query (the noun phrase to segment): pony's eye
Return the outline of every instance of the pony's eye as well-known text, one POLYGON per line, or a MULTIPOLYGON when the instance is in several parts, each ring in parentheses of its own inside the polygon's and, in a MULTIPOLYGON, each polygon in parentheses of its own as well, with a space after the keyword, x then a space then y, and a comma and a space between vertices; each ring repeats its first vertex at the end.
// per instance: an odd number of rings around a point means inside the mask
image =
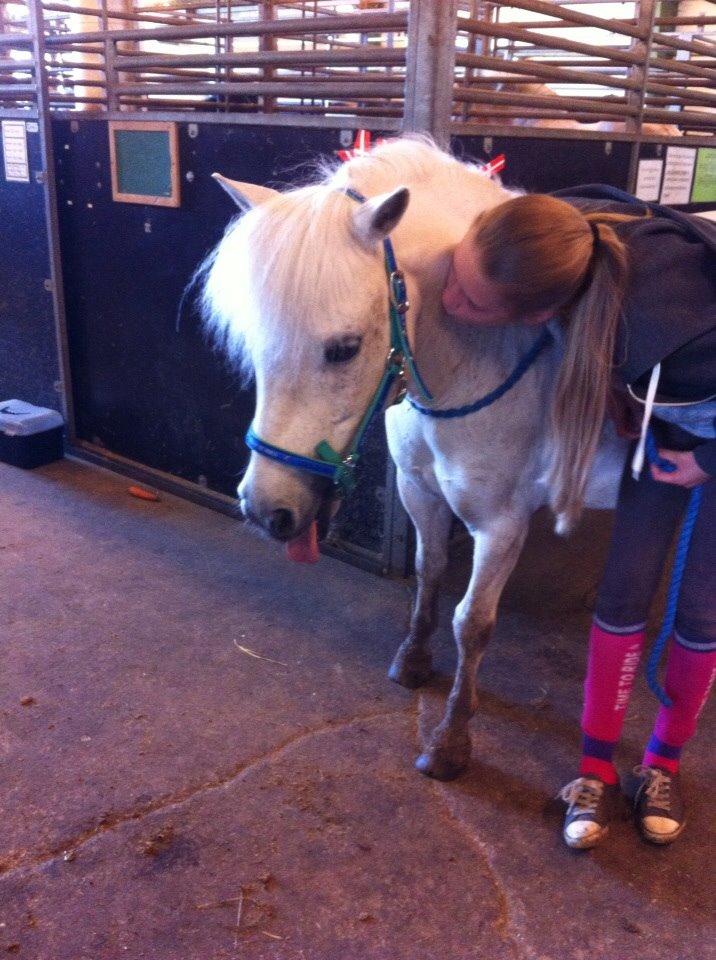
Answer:
POLYGON ((324 358, 327 363, 334 364, 346 363, 352 360, 358 353, 360 349, 362 341, 362 336, 348 336, 340 337, 327 341, 324 348, 324 358))

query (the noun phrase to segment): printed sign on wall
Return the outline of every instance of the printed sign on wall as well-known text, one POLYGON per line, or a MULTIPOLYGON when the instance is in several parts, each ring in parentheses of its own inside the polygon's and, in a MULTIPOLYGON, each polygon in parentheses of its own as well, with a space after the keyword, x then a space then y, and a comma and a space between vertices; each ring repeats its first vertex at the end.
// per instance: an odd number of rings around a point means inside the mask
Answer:
POLYGON ((699 148, 691 200, 692 203, 716 203, 716 148, 699 148))
POLYGON ((2 120, 2 141, 5 176, 6 181, 21 182, 29 182, 29 169, 27 147, 26 129, 24 121, 2 120))
POLYGON ((640 159, 638 165, 637 181, 635 193, 636 197, 644 201, 658 201, 659 197, 663 165, 662 159, 640 159))
POLYGON ((665 167, 660 199, 662 204, 689 204, 691 196, 691 189, 697 152, 695 148, 669 146, 667 150, 665 167))

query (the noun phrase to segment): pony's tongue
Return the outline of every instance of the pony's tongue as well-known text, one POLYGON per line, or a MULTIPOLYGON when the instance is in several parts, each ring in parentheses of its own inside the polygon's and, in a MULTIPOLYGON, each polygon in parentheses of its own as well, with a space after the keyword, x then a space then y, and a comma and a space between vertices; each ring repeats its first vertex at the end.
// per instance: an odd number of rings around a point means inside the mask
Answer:
POLYGON ((291 561, 302 563, 316 563, 319 559, 317 524, 315 519, 302 535, 287 542, 286 547, 287 556, 291 561))

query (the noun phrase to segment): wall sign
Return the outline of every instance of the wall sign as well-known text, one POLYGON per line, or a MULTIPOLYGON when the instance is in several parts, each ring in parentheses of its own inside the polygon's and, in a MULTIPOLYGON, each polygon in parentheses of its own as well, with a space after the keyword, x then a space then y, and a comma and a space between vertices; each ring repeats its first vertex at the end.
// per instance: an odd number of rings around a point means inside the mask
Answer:
POLYGON ((149 121, 109 121, 109 137, 113 201, 160 206, 178 207, 180 203, 178 149, 176 124, 171 122, 149 121))
POLYGON ((666 153, 666 160, 660 200, 664 204, 689 204, 691 196, 691 190, 697 151, 693 148, 668 146, 666 153))
POLYGON ((691 198, 691 203, 716 203, 716 148, 705 147, 699 149, 691 198))
POLYGON ((30 182, 25 121, 2 120, 2 141, 5 176, 5 180, 13 182, 30 182))
POLYGON ((663 160, 659 159, 640 159, 638 165, 637 181, 635 193, 637 198, 647 202, 652 201, 658 201, 660 193, 660 189, 663 166, 663 160))

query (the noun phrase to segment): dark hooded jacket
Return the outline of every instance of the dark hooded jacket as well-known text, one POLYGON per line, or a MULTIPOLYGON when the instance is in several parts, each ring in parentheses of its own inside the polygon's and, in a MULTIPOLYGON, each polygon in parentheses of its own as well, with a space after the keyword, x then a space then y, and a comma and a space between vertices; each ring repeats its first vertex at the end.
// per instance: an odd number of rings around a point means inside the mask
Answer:
MULTIPOLYGON (((614 361, 614 375, 638 395, 644 396, 651 370, 658 363, 662 364, 657 401, 696 401, 709 399, 716 395, 716 222, 657 204, 643 202, 614 187, 596 184, 562 190, 553 194, 588 212, 600 210, 633 215, 639 218, 612 225, 629 250, 629 280, 617 337, 614 361)), ((716 476, 716 440, 704 440, 695 445, 694 452, 701 469, 716 476)))

